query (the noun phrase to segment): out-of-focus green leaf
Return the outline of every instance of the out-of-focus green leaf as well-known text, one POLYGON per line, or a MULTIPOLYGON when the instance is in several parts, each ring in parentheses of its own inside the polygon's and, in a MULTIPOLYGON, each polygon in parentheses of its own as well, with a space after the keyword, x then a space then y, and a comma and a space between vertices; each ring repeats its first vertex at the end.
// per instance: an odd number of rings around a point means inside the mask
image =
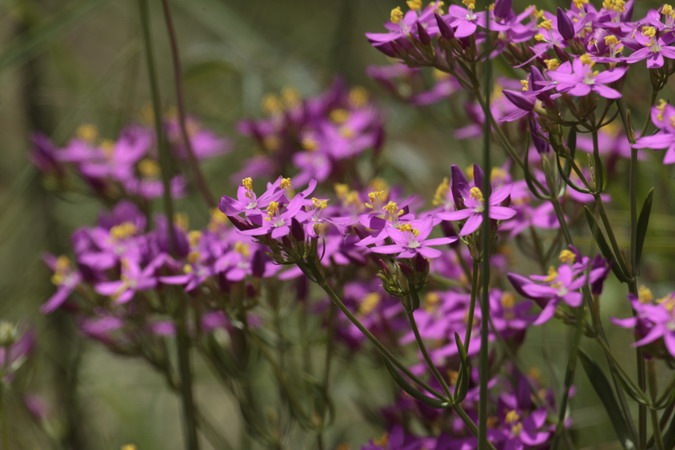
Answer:
POLYGON ((610 383, 600 367, 586 354, 583 350, 579 349, 579 356, 585 371, 596 393, 602 402, 623 448, 628 449, 635 449, 633 438, 629 434, 629 427, 616 399, 610 383))
POLYGON ((398 373, 397 369, 387 360, 383 358, 386 366, 395 381, 403 390, 414 398, 434 408, 441 409, 445 409, 452 405, 451 404, 431 397, 429 397, 420 392, 398 373))
POLYGON ((638 220, 636 234, 635 262, 636 266, 634 270, 638 275, 639 273, 640 264, 646 233, 648 228, 653 198, 654 188, 652 188, 647 195, 642 207, 638 220))
POLYGON ((462 343, 459 335, 456 331, 454 334, 457 348, 461 363, 455 389, 454 398, 455 402, 459 402, 463 401, 467 394, 470 377, 470 366, 467 354, 466 349, 462 343))
POLYGON ((620 281, 624 282, 628 281, 628 278, 621 268, 616 257, 612 252, 595 218, 588 207, 584 206, 584 212, 593 236, 604 258, 611 262, 611 268, 615 275, 620 281))
POLYGON ((98 7, 106 3, 109 0, 80 0, 70 8, 53 16, 53 18, 45 23, 37 26, 30 31, 21 36, 14 42, 9 44, 0 56, 0 71, 14 65, 22 63, 27 59, 43 51, 45 47, 55 40, 57 35, 76 23, 98 7))

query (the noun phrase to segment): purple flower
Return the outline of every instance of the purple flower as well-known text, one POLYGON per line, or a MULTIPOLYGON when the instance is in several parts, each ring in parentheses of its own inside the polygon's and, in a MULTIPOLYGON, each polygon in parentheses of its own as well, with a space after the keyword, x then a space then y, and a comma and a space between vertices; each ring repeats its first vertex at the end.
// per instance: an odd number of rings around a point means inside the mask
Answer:
POLYGON ((142 269, 138 262, 132 259, 122 259, 120 280, 103 282, 96 284, 95 288, 98 293, 102 295, 109 296, 117 303, 125 303, 131 300, 137 291, 144 291, 152 289, 157 286, 157 279, 155 275, 156 270, 166 261, 167 256, 162 254, 157 257, 142 269))
MULTIPOLYGON (((456 221, 465 220, 464 224, 459 232, 459 236, 466 236, 476 231, 482 223, 485 204, 485 200, 482 192, 479 187, 475 186, 469 189, 468 185, 464 185, 460 191, 463 202, 465 208, 454 211, 437 213, 435 216, 442 220, 456 221)), ((490 196, 489 203, 489 215, 492 220, 508 220, 516 215, 516 211, 508 207, 500 206, 509 196, 511 191, 511 186, 504 186, 493 191, 490 196)))
POLYGON ((642 148, 667 149, 663 161, 664 164, 671 164, 675 163, 675 107, 661 100, 660 104, 652 108, 651 115, 652 123, 660 130, 652 136, 645 136, 638 139, 634 147, 639 149, 642 148))
POLYGON ((644 46, 629 56, 622 59, 628 63, 632 64, 643 60, 647 60, 647 67, 651 69, 663 67, 664 63, 664 56, 669 59, 675 59, 675 47, 667 44, 662 37, 659 37, 656 27, 646 25, 635 31, 635 40, 640 44, 644 46))
POLYGON ((441 255, 441 251, 430 247, 444 245, 457 241, 457 238, 448 237, 427 239, 433 228, 433 218, 429 217, 422 220, 406 223, 397 227, 393 227, 388 230, 388 235, 394 242, 394 244, 377 246, 370 248, 371 252, 383 254, 398 254, 398 258, 412 258, 419 254, 428 258, 436 258, 441 255))
POLYGON ((593 71, 594 62, 589 54, 585 54, 575 59, 571 62, 567 61, 559 66, 556 70, 547 72, 556 88, 560 92, 575 96, 585 96, 594 92, 603 97, 610 99, 621 98, 621 93, 606 85, 612 83, 622 78, 628 69, 626 67, 607 70, 602 72, 593 71))
POLYGON ((44 258, 46 262, 54 272, 51 279, 53 284, 57 285, 57 291, 40 307, 42 313, 51 313, 62 305, 83 280, 79 272, 71 266, 70 260, 66 256, 61 256, 57 258, 51 255, 49 255, 44 258))

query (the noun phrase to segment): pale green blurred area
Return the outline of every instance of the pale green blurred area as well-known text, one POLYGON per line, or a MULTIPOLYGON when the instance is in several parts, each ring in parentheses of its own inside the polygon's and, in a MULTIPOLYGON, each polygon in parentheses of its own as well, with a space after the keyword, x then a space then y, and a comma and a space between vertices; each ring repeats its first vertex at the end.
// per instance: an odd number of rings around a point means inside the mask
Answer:
MULTIPOLYGON (((65 419, 58 396, 68 387, 73 355, 82 353, 75 391, 80 404, 78 428, 89 450, 114 449, 131 442, 141 449, 182 449, 180 410, 176 397, 165 389, 162 379, 141 362, 109 355, 100 345, 82 342, 66 332, 70 318, 59 313, 44 319, 37 310, 52 292, 48 271, 41 261, 43 252, 67 252, 69 235, 76 227, 93 223, 101 205, 85 195, 48 193, 27 158, 30 131, 36 126, 62 144, 82 122, 96 124, 104 137, 114 137, 122 125, 137 118, 149 100, 135 0, 4 0, 0 5, 0 208, 0 317, 32 326, 39 336, 39 353, 29 370, 27 383, 51 403, 53 422, 48 427, 56 437, 65 419)), ((408 184, 410 191, 429 197, 453 162, 463 167, 479 159, 480 141, 455 141, 453 131, 459 124, 450 122, 450 108, 445 104, 419 109, 395 101, 365 77, 365 67, 370 64, 386 65, 387 59, 369 46, 362 33, 379 30, 397 2, 381 0, 172 0, 183 64, 187 109, 210 127, 235 141, 235 152, 204 164, 212 188, 218 195, 233 190, 229 177, 253 151, 253 143, 237 136, 234 126, 243 117, 259 116, 262 95, 290 85, 306 95, 315 95, 330 84, 337 72, 352 84, 362 84, 371 89, 386 117, 387 141, 384 160, 394 168, 385 175, 408 184)), ((645 280, 669 280, 654 290, 673 290, 673 236, 672 170, 657 168, 643 171, 642 196, 653 179, 658 180, 654 221, 646 246, 645 280)), ((343 438, 355 447, 371 437, 379 437, 383 431, 366 423, 357 410, 353 377, 369 382, 375 406, 390 400, 384 370, 360 361, 359 372, 338 373, 335 390, 340 428, 334 432, 331 443, 343 438)), ((577 393, 571 404, 579 447, 619 448, 608 420, 583 371, 577 371, 577 393)), ((532 329, 520 354, 527 366, 539 366, 546 381, 558 387, 564 374, 569 330, 560 324, 532 329)), ((197 396, 205 412, 231 442, 239 442, 241 429, 238 408, 197 358, 196 371, 197 396)), ((174 96, 167 38, 158 1, 151 1, 156 58, 159 64, 164 107, 174 106, 174 96)), ((604 317, 629 316, 624 287, 610 282, 603 298, 604 317)), ((618 179, 611 186, 616 202, 609 206, 623 244, 627 236, 625 181, 618 179)), ((18 405, 15 433, 25 448, 52 448, 46 438, 31 427, 18 405)), ((632 374, 634 362, 629 333, 606 324, 612 341, 632 374)), ((199 226, 206 220, 202 205, 194 196, 178 203, 199 226)), ((255 389, 271 389, 268 378, 250 380, 255 389)), ((582 252, 591 248, 588 233, 580 226, 582 252)), ((605 364, 592 342, 583 343, 600 364, 605 364)), ((513 263, 525 272, 529 266, 514 252, 513 263)), ((627 100, 645 101, 648 86, 627 100)), ((640 2, 642 9, 657 2, 640 2)))

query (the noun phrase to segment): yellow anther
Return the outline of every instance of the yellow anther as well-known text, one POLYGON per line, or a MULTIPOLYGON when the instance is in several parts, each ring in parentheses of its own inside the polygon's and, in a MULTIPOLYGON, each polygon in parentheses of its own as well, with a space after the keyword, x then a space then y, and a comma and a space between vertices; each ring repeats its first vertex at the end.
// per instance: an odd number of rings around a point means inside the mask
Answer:
POLYGON ((535 19, 539 19, 543 17, 544 15, 544 10, 540 10, 535 7, 537 6, 531 5, 527 8, 531 8, 531 14, 535 19))
POLYGON ((105 157, 110 159, 113 156, 115 147, 115 143, 111 140, 105 139, 100 142, 98 146, 103 152, 105 157))
POLYGON ((375 178, 374 178, 370 181, 369 186, 375 191, 382 191, 385 193, 388 191, 389 187, 387 181, 382 178, 378 177, 375 178))
POLYGON ((412 225, 408 224, 401 224, 403 225, 399 225, 398 228, 399 230, 404 232, 409 231, 407 232, 412 232, 413 228, 412 225))
POLYGON ((277 95, 269 93, 271 94, 266 94, 263 98, 261 102, 261 106, 264 111, 269 114, 277 114, 283 110, 283 105, 281 101, 277 95))
POLYGON ((657 305, 658 304, 662 304, 667 311, 672 312, 675 308, 675 295, 674 297, 672 293, 656 300, 657 305))
POLYGON ((546 65, 547 69, 551 71, 555 70, 560 66, 560 62, 557 59, 554 58, 550 59, 543 60, 546 65))
POLYGON ((212 208, 210 212, 210 220, 208 226, 208 231, 215 232, 219 229, 224 226, 228 223, 228 218, 223 212, 216 208, 212 208))
POLYGON ((664 113, 667 103, 664 99, 660 99, 658 104, 656 108, 659 112, 657 115, 658 120, 663 120, 664 118, 664 113))
POLYGON ((124 222, 124 223, 114 226, 110 230, 110 235, 113 239, 118 240, 126 239, 136 234, 138 230, 134 224, 130 222, 124 222))
POLYGON ((313 197, 311 200, 313 206, 317 209, 323 209, 327 208, 328 200, 319 199, 313 197))
POLYGON ((271 201, 267 208, 266 207, 266 211, 269 217, 272 217, 279 212, 279 203, 275 201, 271 201))
POLYGON ((253 187, 253 182, 252 178, 248 177, 247 177, 243 179, 242 180, 242 184, 245 188, 246 190, 251 191, 252 191, 253 187))
POLYGON ((237 241, 234 245, 234 251, 240 254, 245 257, 251 256, 250 255, 250 248, 248 244, 241 242, 237 241))
POLYGON ((381 300, 381 296, 378 292, 373 292, 366 295, 363 299, 358 309, 358 313, 363 316, 367 315, 375 309, 378 305, 381 300))
POLYGON ((511 293, 507 292, 504 292, 500 300, 502 306, 507 309, 512 309, 515 305, 516 300, 515 296, 511 293))
POLYGON ((620 43, 619 39, 616 36, 612 35, 608 35, 610 36, 605 36, 604 39, 605 44, 609 46, 614 46, 620 43))
POLYGON ((497 426, 499 422, 499 418, 494 416, 491 416, 487 418, 486 425, 488 429, 493 429, 497 426))
POLYGON ((186 259, 190 264, 194 264, 198 262, 201 258, 201 253, 197 251, 193 251, 188 254, 186 259))
POLYGON ((522 91, 529 91, 529 81, 527 80, 520 80, 521 85, 522 87, 522 91))
POLYGON ((656 28, 652 26, 643 26, 641 30, 641 34, 646 37, 653 38, 656 34, 656 28))
POLYGON ((425 305, 429 308, 434 306, 440 303, 441 299, 439 294, 435 292, 429 292, 424 296, 424 301, 425 305))
POLYGON ((586 53, 579 57, 579 59, 582 63, 582 64, 591 66, 592 67, 595 63, 592 59, 590 54, 586 53))
POLYGON ((364 87, 360 86, 356 86, 349 91, 348 98, 348 104, 354 108, 361 108, 367 105, 369 98, 368 91, 364 87))
POLYGON ((375 445, 383 448, 388 447, 389 441, 389 437, 388 433, 383 434, 379 439, 373 441, 375 445))
POLYGON ((540 369, 536 367, 530 367, 528 371, 528 376, 536 381, 540 382, 542 375, 542 373, 540 369))
POLYGON ((500 167, 493 167, 491 171, 490 178, 491 181, 497 180, 501 180, 506 179, 508 173, 507 171, 500 167))
POLYGON ((471 198, 478 201, 483 201, 484 199, 482 191, 477 187, 472 187, 469 192, 470 192, 470 198, 471 198))
POLYGON ((70 261, 68 257, 62 255, 57 258, 54 269, 54 273, 51 278, 51 282, 55 285, 59 285, 63 283, 66 274, 70 269, 70 261))
POLYGON ((121 447, 120 450, 137 450, 137 446, 133 444, 126 444, 121 447))
POLYGON ((475 8, 475 0, 462 0, 462 3, 470 10, 474 10, 475 8))
POLYGON ((536 41, 541 42, 546 41, 546 37, 543 34, 539 33, 535 35, 534 38, 536 41))
POLYGON ((340 127, 339 132, 342 137, 346 139, 350 139, 354 137, 354 130, 347 126, 344 126, 340 127))
POLYGON ((505 417, 505 423, 509 424, 512 423, 517 422, 520 418, 519 414, 514 410, 509 410, 511 411, 508 411, 505 417))
POLYGON ((343 202, 346 206, 350 205, 354 205, 358 207, 359 209, 363 207, 358 191, 353 190, 348 193, 343 202))
POLYGON ((668 4, 664 4, 661 9, 661 14, 668 16, 672 18, 675 18, 675 11, 672 6, 668 4))
POLYGON ((582 9, 585 4, 588 4, 589 0, 573 0, 574 4, 577 9, 582 9))
POLYGON ((548 31, 552 30, 553 28, 552 22, 548 19, 544 19, 538 26, 540 28, 542 28, 548 31))
POLYGON ((310 137, 304 137, 301 142, 303 149, 307 150, 308 151, 316 151, 318 148, 318 142, 314 139, 310 137))
POLYGON ((397 8, 392 9, 390 13, 390 22, 395 24, 400 23, 404 16, 402 11, 400 7, 395 7, 397 8))
POLYGON ((654 296, 651 290, 645 286, 641 285, 638 290, 638 298, 641 304, 642 303, 650 303, 654 300, 654 296))
POLYGON ((137 166, 140 173, 144 178, 158 178, 161 173, 161 169, 158 163, 152 159, 146 158, 140 161, 137 166))
POLYGON ((518 423, 512 427, 511 432, 514 436, 518 436, 522 431, 523 425, 522 423, 518 423))
POLYGON ((91 124, 83 124, 78 127, 76 131, 76 135, 78 138, 87 142, 92 143, 96 140, 99 134, 97 127, 91 124))
POLYGON ((292 108, 299 105, 301 102, 301 97, 297 90, 291 87, 284 87, 281 91, 281 96, 283 101, 287 108, 292 108))
POLYGON ((188 240, 191 247, 196 247, 201 239, 202 235, 202 232, 198 230, 193 230, 188 233, 188 240))
POLYGON ((449 191, 449 180, 446 176, 439 185, 436 190, 432 203, 435 206, 437 206, 445 204, 447 195, 449 191))
POLYGON ((192 265, 188 264, 185 264, 183 267, 183 272, 186 274, 190 274, 193 272, 193 268, 192 265))
POLYGON ((181 212, 174 214, 174 224, 179 228, 184 231, 187 231, 189 228, 189 216, 185 213, 181 212))
POLYGON ((282 178, 280 185, 280 188, 286 190, 291 189, 292 187, 292 179, 290 178, 282 178))
POLYGON ((565 249, 560 252, 559 256, 559 260, 563 263, 569 264, 573 264, 575 262, 576 256, 573 252, 567 249, 565 249))
POLYGON ((447 372, 448 377, 448 381, 449 379, 451 385, 456 385, 457 381, 459 377, 459 372, 454 370, 449 369, 447 372))
POLYGON ((604 0, 602 5, 605 9, 619 13, 623 13, 625 10, 625 1, 623 0, 604 0))
POLYGON ((551 282, 557 278, 558 277, 558 273, 556 269, 552 266, 550 266, 548 270, 547 276, 544 281, 547 282, 551 282))
POLYGON ((379 203, 380 202, 384 200, 385 196, 385 191, 379 190, 377 191, 373 191, 368 194, 368 197, 370 201, 370 203, 366 203, 365 206, 369 208, 374 208, 373 204, 379 203))
POLYGON ((340 124, 346 122, 349 118, 349 113, 350 112, 345 109, 341 108, 337 108, 337 109, 332 110, 329 115, 330 119, 334 122, 340 124))
POLYGON ((399 216, 403 214, 403 210, 399 208, 396 202, 390 201, 382 208, 382 209, 388 213, 392 216, 399 216))
POLYGON ((410 10, 420 10, 423 5, 422 2, 422 0, 407 0, 406 2, 410 10))
POLYGON ((281 141, 279 137, 275 135, 269 135, 264 137, 262 143, 264 148, 272 152, 279 150, 281 146, 281 141))

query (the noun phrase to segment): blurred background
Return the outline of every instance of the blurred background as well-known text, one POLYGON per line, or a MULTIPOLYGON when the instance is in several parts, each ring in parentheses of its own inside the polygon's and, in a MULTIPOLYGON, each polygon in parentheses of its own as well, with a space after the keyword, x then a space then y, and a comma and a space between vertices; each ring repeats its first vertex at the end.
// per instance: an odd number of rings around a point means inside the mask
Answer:
MULTIPOLYGON (((112 356, 98 345, 82 340, 67 315, 59 311, 45 318, 37 310, 52 293, 49 271, 41 259, 44 252, 61 253, 66 251, 70 234, 79 225, 92 223, 101 207, 96 199, 77 193, 62 195, 49 188, 28 159, 31 132, 38 130, 64 144, 82 123, 96 124, 102 136, 114 137, 124 124, 141 119, 149 99, 136 1, 128 0, 3 0, 0 4, 0 250, 0 318, 31 326, 38 336, 38 357, 33 359, 25 389, 43 395, 48 411, 44 433, 25 420, 26 428, 15 428, 26 448, 116 449, 133 442, 140 449, 182 449, 179 403, 164 387, 163 380, 138 362, 112 356)), ((234 190, 230 177, 255 150, 252 140, 237 135, 235 125, 241 118, 261 116, 261 97, 289 86, 306 96, 318 94, 339 75, 352 85, 363 85, 371 92, 385 117, 387 134, 384 155, 390 181, 406 181, 409 190, 429 198, 453 162, 463 167, 475 161, 480 142, 456 140, 454 128, 468 124, 449 120, 465 100, 461 97, 420 109, 396 100, 366 77, 368 65, 387 65, 387 59, 369 45, 363 33, 380 30, 391 9, 402 2, 381 0, 171 0, 183 66, 187 111, 219 134, 234 139, 234 152, 208 161, 204 168, 213 191, 220 194, 234 190)), ((582 448, 617 448, 604 412, 582 373, 578 372, 578 393, 572 401, 574 428, 582 448)), ((651 233, 647 241, 646 278, 673 280, 672 260, 675 244, 668 237, 672 217, 657 194, 651 233)), ((240 438, 239 412, 197 360, 197 397, 204 399, 206 412, 234 443, 240 438)), ((567 330, 554 327, 532 330, 522 354, 527 364, 540 367, 546 380, 563 375, 565 357, 556 358, 554 367, 546 367, 541 353, 544 345, 552 355, 566 355, 567 330)), ((336 392, 343 429, 339 431, 355 448, 383 431, 360 417, 347 371, 336 392)), ((150 1, 154 42, 164 106, 175 105, 169 46, 159 1, 150 1)), ((624 292, 622 287, 608 286, 607 314, 625 316, 624 292)), ((627 207, 623 182, 612 186, 615 201, 609 209, 620 227, 627 207)), ((390 388, 372 385, 373 402, 385 404, 390 398, 390 388)), ((664 196, 672 192, 672 173, 657 168, 654 175, 665 183, 664 196)), ((178 203, 187 213, 199 211, 202 206, 189 198, 178 203)), ((611 328, 613 342, 629 342, 630 334, 611 328)), ((631 101, 644 101, 648 88, 635 90, 631 101)), ((640 1, 639 10, 657 6, 658 2, 640 1)), ((366 374, 380 369, 366 366, 366 374)), ((557 2, 548 1, 539 6, 551 6, 557 2)), ((17 417, 27 412, 16 408, 17 417)), ((516 9, 527 2, 514 2, 516 9)))

